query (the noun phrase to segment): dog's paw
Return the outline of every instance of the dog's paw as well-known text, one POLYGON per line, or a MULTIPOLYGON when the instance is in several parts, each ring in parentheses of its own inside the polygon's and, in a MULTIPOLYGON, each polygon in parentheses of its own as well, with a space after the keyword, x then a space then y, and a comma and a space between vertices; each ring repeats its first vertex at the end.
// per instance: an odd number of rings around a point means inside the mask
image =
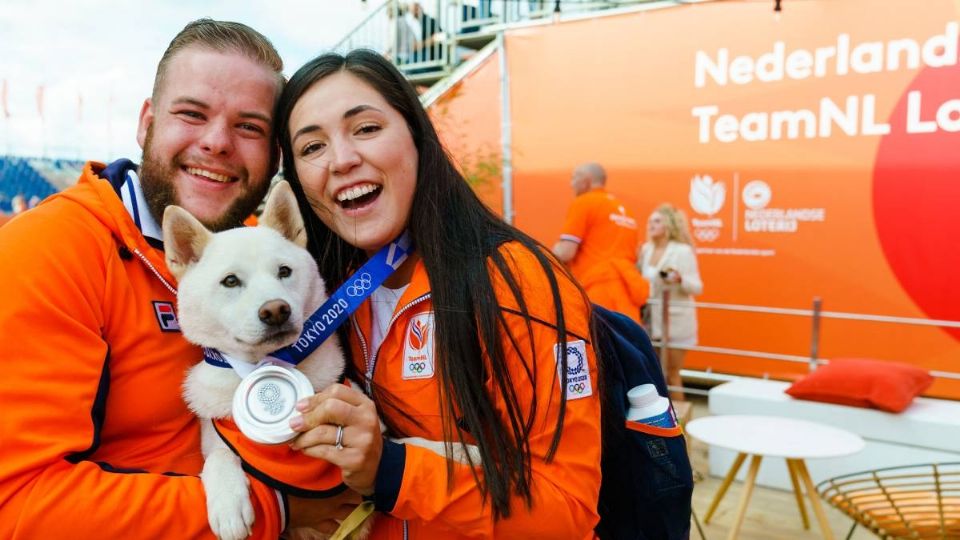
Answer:
POLYGON ((242 540, 250 536, 255 516, 254 510, 249 498, 249 483, 240 466, 239 460, 231 453, 227 454, 218 450, 207 457, 201 476, 206 492, 206 496, 208 519, 211 529, 220 540, 242 540))
POLYGON ((251 535, 255 514, 245 490, 244 495, 236 498, 232 501, 222 499, 218 501, 207 500, 208 510, 208 519, 211 529, 220 540, 243 540, 251 535))

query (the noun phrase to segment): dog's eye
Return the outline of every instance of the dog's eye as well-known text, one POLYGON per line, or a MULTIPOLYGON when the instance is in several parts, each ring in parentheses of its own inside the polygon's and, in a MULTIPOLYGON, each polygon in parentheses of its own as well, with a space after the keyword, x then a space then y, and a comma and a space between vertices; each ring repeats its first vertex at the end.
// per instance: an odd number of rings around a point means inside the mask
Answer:
POLYGON ((289 277, 292 273, 292 269, 289 266, 281 265, 278 271, 278 277, 281 278, 285 278, 289 277))
POLYGON ((224 287, 231 288, 237 287, 242 283, 234 274, 229 274, 220 282, 224 287))

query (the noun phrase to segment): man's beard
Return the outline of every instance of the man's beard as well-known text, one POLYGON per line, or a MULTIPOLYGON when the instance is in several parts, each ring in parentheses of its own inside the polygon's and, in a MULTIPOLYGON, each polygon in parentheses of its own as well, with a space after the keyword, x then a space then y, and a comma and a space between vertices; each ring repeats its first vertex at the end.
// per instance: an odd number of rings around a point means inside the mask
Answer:
MULTIPOLYGON (((142 190, 150 212, 156 222, 161 224, 166 207, 172 204, 182 206, 173 179, 180 170, 180 166, 175 162, 166 162, 151 153, 151 145, 153 133, 152 124, 147 130, 139 173, 142 190)), ((241 194, 221 215, 211 219, 199 219, 209 229, 215 232, 237 227, 254 212, 264 197, 269 186, 269 181, 263 180, 260 188, 241 194)), ((251 184, 258 183, 252 179, 251 184)))

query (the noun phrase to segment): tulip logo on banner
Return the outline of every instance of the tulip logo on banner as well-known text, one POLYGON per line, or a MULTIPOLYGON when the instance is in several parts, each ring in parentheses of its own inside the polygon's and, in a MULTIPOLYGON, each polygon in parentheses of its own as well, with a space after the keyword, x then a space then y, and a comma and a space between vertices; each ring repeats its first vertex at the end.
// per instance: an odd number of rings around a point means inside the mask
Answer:
POLYGON ((696 212, 710 216, 715 214, 722 208, 725 201, 726 190, 723 182, 715 182, 711 176, 707 175, 696 175, 691 181, 689 199, 691 206, 696 212))
POLYGON ((690 184, 689 201, 693 210, 699 214, 706 215, 708 219, 694 217, 691 221, 693 228, 693 234, 699 242, 711 242, 716 240, 720 235, 723 224, 722 219, 713 216, 723 208, 726 198, 726 185, 720 181, 715 181, 710 175, 696 175, 691 180, 690 184))

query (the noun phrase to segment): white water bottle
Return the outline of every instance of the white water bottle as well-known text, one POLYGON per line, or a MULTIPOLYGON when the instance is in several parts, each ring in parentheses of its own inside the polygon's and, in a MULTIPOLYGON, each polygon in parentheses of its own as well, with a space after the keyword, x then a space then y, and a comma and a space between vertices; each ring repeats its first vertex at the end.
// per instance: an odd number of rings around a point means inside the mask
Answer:
POLYGON ((658 394, 655 384, 643 384, 630 389, 627 394, 629 402, 629 408, 625 419, 662 428, 672 428, 677 425, 668 399, 658 394))

